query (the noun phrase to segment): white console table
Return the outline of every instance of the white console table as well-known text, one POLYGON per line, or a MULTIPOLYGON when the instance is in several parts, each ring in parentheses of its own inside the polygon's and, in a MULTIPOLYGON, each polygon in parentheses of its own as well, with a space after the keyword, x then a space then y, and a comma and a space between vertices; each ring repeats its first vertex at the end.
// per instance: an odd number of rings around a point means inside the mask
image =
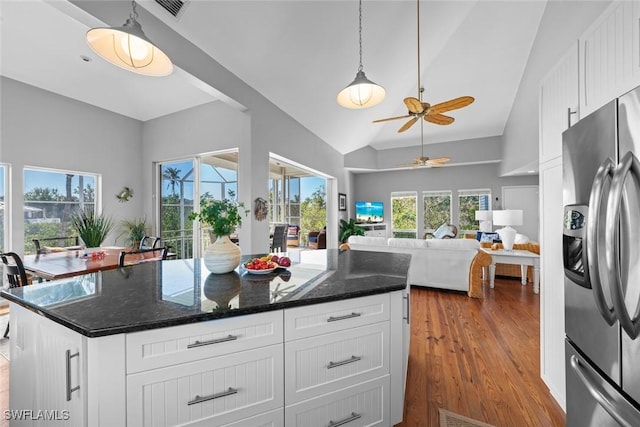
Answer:
POLYGON ((540 263, 540 258, 538 254, 524 250, 516 250, 508 251, 503 249, 497 250, 492 250, 488 248, 481 248, 481 250, 492 257, 492 261, 489 267, 490 278, 490 287, 494 289, 495 277, 495 269, 496 263, 521 265, 521 282, 523 286, 527 284, 527 266, 533 266, 534 275, 533 280, 533 289, 535 294, 539 293, 540 263))

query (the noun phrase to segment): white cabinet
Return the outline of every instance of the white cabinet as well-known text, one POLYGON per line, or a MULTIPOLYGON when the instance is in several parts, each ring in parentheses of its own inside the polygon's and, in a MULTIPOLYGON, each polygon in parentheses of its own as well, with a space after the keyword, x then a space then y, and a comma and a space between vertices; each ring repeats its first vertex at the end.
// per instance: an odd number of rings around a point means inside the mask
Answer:
POLYGON ((403 417, 404 392, 409 340, 408 290, 400 291, 285 310, 285 363, 287 370, 285 381, 285 425, 302 427, 336 425, 363 426, 389 426, 401 422, 403 417))
POLYGON ((640 0, 616 0, 606 10, 580 38, 580 51, 581 65, 580 70, 581 112, 583 117, 587 115, 613 99, 640 85, 640 34, 639 30, 640 22, 640 0))
POLYGON ((129 375, 127 379, 127 424, 133 426, 167 426, 180 425, 199 426, 220 425, 283 407, 283 368, 282 345, 280 344, 167 367, 129 375))
POLYGON ((578 106, 579 102, 578 85, 578 46, 576 42, 564 56, 561 60, 542 81, 540 89, 540 98, 539 102, 540 108, 540 121, 539 160, 541 164, 552 159, 559 157, 562 153, 562 132, 579 120, 578 106))
POLYGON ((322 394, 328 393, 350 385, 389 374, 389 322, 382 322, 366 326, 304 339, 296 340, 285 343, 285 357, 288 369, 285 381, 286 394, 285 399, 287 405, 322 394))
MULTIPOLYGON (((389 426, 402 421, 409 333, 408 290, 387 293, 125 334, 89 338, 16 304, 11 306, 11 400, 13 409, 45 409, 71 426, 167 426, 172 425, 244 427, 267 427, 325 425, 349 421, 349 426, 370 425, 389 426)), ((14 422, 10 425, 49 425, 50 420, 14 422)))
POLYGON ((540 166, 539 179, 541 191, 541 222, 540 226, 541 236, 541 284, 540 290, 541 310, 540 335, 541 347, 541 376, 560 405, 564 409, 566 400, 565 394, 564 321, 564 276, 562 256, 562 231, 563 208, 562 185, 562 157, 540 166))
POLYGON ((357 224, 365 229, 365 236, 380 237, 387 237, 387 223, 380 223, 378 224, 357 224))
POLYGON ((156 368, 208 358, 283 342, 282 311, 273 311, 246 316, 235 317, 166 328, 131 333, 126 335, 127 361, 127 373, 133 373, 156 368))
POLYGON ((286 408, 285 421, 285 426, 320 427, 344 425, 351 427, 372 426, 387 427, 394 424, 390 422, 388 409, 389 405, 389 375, 347 388, 293 405, 286 408))
POLYGON ((54 421, 70 426, 88 426, 86 406, 87 398, 86 363, 86 338, 75 332, 21 307, 13 304, 11 308, 11 365, 11 376, 19 372, 24 374, 10 384, 10 402, 21 402, 19 406, 11 407, 17 410, 32 410, 31 414, 25 414, 23 421, 13 420, 11 425, 48 425, 54 421))

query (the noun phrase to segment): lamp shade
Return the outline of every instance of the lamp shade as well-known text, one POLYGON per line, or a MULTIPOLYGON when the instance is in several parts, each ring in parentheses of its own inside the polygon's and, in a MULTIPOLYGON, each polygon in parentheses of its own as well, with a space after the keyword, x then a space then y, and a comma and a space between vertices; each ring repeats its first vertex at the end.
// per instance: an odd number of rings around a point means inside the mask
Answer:
POLYGON ((150 76, 165 76, 171 74, 173 70, 173 66, 169 57, 151 42, 144 33, 140 24, 133 18, 129 18, 122 27, 103 27, 90 29, 86 35, 87 42, 94 52, 112 64, 135 73, 150 76))
POLYGON ((483 221, 492 220, 493 218, 493 212, 489 210, 477 210, 479 211, 475 211, 475 219, 479 221, 483 221))
POLYGON ((497 210, 493 212, 493 223, 496 225, 512 226, 515 225, 522 225, 523 221, 523 210, 497 210))
POLYGON ((383 87, 367 79, 364 71, 359 70, 353 82, 343 89, 337 96, 337 100, 338 104, 346 108, 355 109, 361 109, 370 107, 378 104, 384 99, 386 91, 383 87))

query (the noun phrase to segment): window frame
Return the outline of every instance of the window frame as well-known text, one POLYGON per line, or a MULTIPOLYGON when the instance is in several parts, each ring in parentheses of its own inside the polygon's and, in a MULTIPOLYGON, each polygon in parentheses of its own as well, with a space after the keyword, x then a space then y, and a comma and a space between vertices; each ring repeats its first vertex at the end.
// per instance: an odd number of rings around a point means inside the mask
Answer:
MULTIPOLYGON (((103 213, 102 190, 102 174, 94 172, 90 172, 77 170, 63 169, 25 165, 22 169, 22 198, 22 206, 24 207, 28 201, 24 199, 26 182, 26 175, 28 171, 57 174, 62 175, 72 174, 75 176, 92 177, 94 181, 94 199, 93 203, 94 207, 94 214, 99 215, 103 213)), ((22 216, 23 230, 22 236, 25 254, 27 254, 27 248, 31 242, 27 240, 26 232, 27 232, 26 222, 24 220, 24 216, 22 216)), ((78 205, 82 206, 82 202, 78 205)))
POLYGON ((449 198, 449 207, 448 218, 446 223, 451 224, 453 216, 453 190, 423 190, 422 193, 422 204, 423 210, 422 225, 424 233, 432 233, 437 228, 430 228, 426 222, 427 215, 427 211, 425 205, 425 199, 429 197, 433 197, 444 196, 449 198))
POLYGON ((390 203, 391 233, 393 237, 410 237, 405 235, 413 234, 414 238, 417 238, 418 226, 418 191, 395 191, 390 193, 390 203), (413 198, 415 206, 414 218, 415 224, 414 228, 394 228, 394 199, 399 199, 401 198, 413 198), (397 236, 397 234, 403 234, 406 236, 397 236))
POLYGON ((478 231, 479 229, 479 224, 477 220, 475 220, 475 211, 474 211, 474 215, 470 224, 473 224, 474 228, 464 228, 462 224, 461 217, 462 211, 460 201, 460 197, 478 196, 478 207, 474 210, 490 210, 491 208, 491 199, 492 195, 491 188, 480 188, 476 189, 461 189, 457 191, 458 211, 458 218, 457 218, 459 233, 478 231), (479 198, 483 196, 486 196, 486 204, 484 207, 481 199, 479 198))

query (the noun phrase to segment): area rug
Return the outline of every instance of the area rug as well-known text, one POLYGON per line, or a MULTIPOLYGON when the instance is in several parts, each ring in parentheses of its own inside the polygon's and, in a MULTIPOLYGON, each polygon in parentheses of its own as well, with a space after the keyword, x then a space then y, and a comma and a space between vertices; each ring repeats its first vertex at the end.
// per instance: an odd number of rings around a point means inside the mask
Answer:
POLYGON ((466 417, 452 412, 442 408, 439 408, 440 427, 495 427, 495 426, 466 417))

